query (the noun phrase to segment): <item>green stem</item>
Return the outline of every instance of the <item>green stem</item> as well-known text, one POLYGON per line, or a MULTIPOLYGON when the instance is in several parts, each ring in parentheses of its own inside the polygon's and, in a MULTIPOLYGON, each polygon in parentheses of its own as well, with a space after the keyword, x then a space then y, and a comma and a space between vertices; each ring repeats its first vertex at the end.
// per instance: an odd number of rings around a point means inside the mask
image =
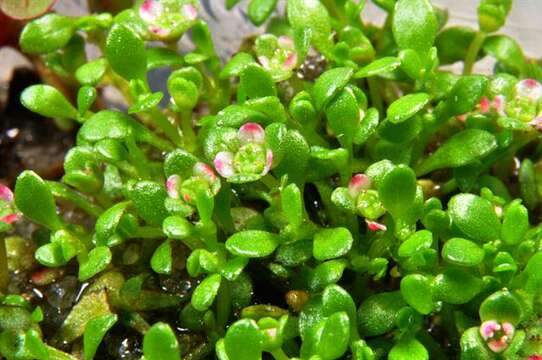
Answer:
POLYGON ((271 174, 267 174, 260 179, 263 184, 270 190, 276 189, 279 185, 279 182, 271 174))
POLYGON ((290 360, 290 358, 286 355, 282 349, 283 348, 279 348, 277 349, 272 351, 271 354, 274 358, 276 360, 290 360))
POLYGON ((161 229, 159 228, 148 226, 140 226, 131 237, 138 238, 150 239, 157 238, 164 238, 165 236, 161 229))
POLYGON ((223 333, 230 317, 231 309, 231 294, 230 285, 229 281, 223 278, 220 287, 218 294, 217 301, 217 318, 216 322, 217 326, 217 330, 219 333, 223 333))
POLYGON ((180 147, 183 143, 180 135, 176 126, 171 123, 168 119, 166 115, 165 115, 159 110, 155 108, 151 112, 152 120, 158 128, 160 128, 169 139, 176 145, 180 147))
POLYGON ((191 152, 195 150, 197 146, 196 135, 192 126, 192 112, 186 110, 181 112, 180 116, 182 133, 183 133, 184 143, 186 149, 191 152))
POLYGON ((5 294, 7 293, 7 289, 9 281, 9 274, 7 257, 6 242, 4 235, 0 234, 1 238, 0 249, 0 293, 5 294))
POLYGON ((486 37, 486 33, 480 31, 476 33, 476 34, 468 49, 464 64, 463 75, 467 75, 471 73, 481 47, 486 37))
POLYGON ((373 108, 374 107, 378 110, 380 115, 382 116, 384 115, 382 98, 381 98, 379 90, 378 85, 375 78, 370 76, 367 80, 373 108))
POLYGON ((47 181, 47 185, 48 185, 52 192, 54 197, 62 199, 68 201, 72 203, 83 210, 88 214, 96 218, 100 216, 103 212, 102 208, 92 203, 90 199, 72 190, 64 184, 58 182, 52 181, 47 181))
POLYGON ((133 138, 130 137, 126 139, 125 143, 127 147, 129 154, 131 158, 131 162, 136 168, 140 177, 145 178, 150 178, 150 165, 148 160, 143 152, 137 145, 133 138))

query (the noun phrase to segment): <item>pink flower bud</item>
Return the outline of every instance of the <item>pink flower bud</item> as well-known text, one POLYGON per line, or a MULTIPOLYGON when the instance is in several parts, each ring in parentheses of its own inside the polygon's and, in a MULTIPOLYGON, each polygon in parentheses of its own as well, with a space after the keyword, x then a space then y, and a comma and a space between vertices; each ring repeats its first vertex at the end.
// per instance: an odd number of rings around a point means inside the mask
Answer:
POLYGON ((19 216, 16 214, 8 214, 8 215, 1 217, 0 218, 0 222, 3 222, 7 224, 11 224, 19 220, 19 216))
POLYGON ((357 197, 361 191, 366 189, 370 187, 371 183, 371 181, 369 177, 364 174, 359 173, 361 174, 355 174, 351 179, 348 185, 348 189, 349 193, 353 198, 357 197))
POLYGON ((490 110, 490 101, 487 97, 483 96, 479 104, 480 112, 484 113, 488 113, 490 110))
POLYGON ((466 122, 467 118, 467 114, 460 114, 462 115, 458 115, 457 114, 456 119, 461 122, 466 122))
POLYGON ((495 332, 501 329, 501 327, 496 321, 490 320, 492 321, 486 321, 481 324, 480 329, 480 333, 483 339, 487 340, 491 338, 495 335, 495 332))
POLYGON ((273 153, 269 148, 266 153, 266 164, 263 171, 262 172, 262 176, 267 174, 268 173, 272 166, 273 160, 273 153))
POLYGON ((278 37, 278 42, 280 46, 289 49, 293 49, 294 47, 294 41, 288 36, 283 35, 278 37))
POLYGON ((368 230, 373 232, 380 231, 386 231, 387 229, 386 225, 373 221, 372 221, 365 219, 366 225, 367 223, 368 230))
POLYGON ((531 355, 526 359, 529 360, 542 360, 542 355, 537 354, 535 355, 531 355))
POLYGON ((197 19, 198 14, 197 9, 193 4, 186 4, 182 6, 182 12, 186 19, 192 21, 196 19, 197 19))
POLYGON ((180 196, 179 191, 181 180, 180 176, 178 175, 170 175, 166 181, 166 189, 169 197, 176 199, 179 199, 180 196))
POLYGON ((14 196, 13 198, 13 194, 9 187, 0 183, 0 200, 2 200, 9 203, 13 202, 14 196))
POLYGON ((286 70, 291 70, 295 68, 297 64, 297 55, 295 52, 291 52, 284 61, 283 66, 286 70))
POLYGON ((498 353, 503 351, 507 348, 509 343, 512 339, 514 335, 515 329, 511 323, 505 322, 501 324, 494 320, 490 320, 482 323, 479 330, 482 337, 486 342, 488 347, 494 352, 498 353))
POLYGON ((530 120, 529 125, 533 126, 534 127, 539 131, 542 131, 542 114, 540 114, 540 115, 531 121, 530 120))
POLYGON ((139 14, 142 19, 146 22, 153 22, 159 17, 163 10, 163 8, 159 1, 153 0, 145 0, 142 4, 139 9, 139 14))
POLYGON ((238 132, 238 139, 242 142, 250 142, 263 143, 265 140, 265 132, 263 128, 259 124, 250 122, 245 124, 241 126, 238 132))
POLYGON ((497 113, 501 116, 505 116, 505 103, 506 99, 504 95, 498 95, 493 99, 493 103, 492 105, 497 113))
POLYGON ((517 96, 521 97, 525 97, 534 102, 537 102, 542 96, 542 85, 537 81, 533 79, 524 79, 516 84, 516 88, 515 86, 517 96))
POLYGON ((264 56, 258 56, 258 60, 262 66, 266 69, 270 69, 270 61, 268 57, 264 56))
POLYGON ((487 342, 487 345, 493 352, 498 353, 504 351, 508 345, 507 340, 508 340, 506 336, 502 336, 502 337, 496 340, 491 340, 487 342))
POLYGON ((200 162, 199 162, 194 165, 194 170, 193 170, 195 174, 201 176, 205 178, 211 183, 217 180, 217 177, 215 173, 212 168, 208 165, 204 163, 200 162))
POLYGON ((165 37, 169 35, 170 33, 170 31, 166 29, 154 25, 150 25, 148 29, 149 29, 149 31, 161 37, 165 37))
POLYGON ((216 170, 222 177, 226 178, 230 177, 234 175, 233 160, 233 155, 231 152, 223 151, 216 154, 215 158, 213 162, 216 170))

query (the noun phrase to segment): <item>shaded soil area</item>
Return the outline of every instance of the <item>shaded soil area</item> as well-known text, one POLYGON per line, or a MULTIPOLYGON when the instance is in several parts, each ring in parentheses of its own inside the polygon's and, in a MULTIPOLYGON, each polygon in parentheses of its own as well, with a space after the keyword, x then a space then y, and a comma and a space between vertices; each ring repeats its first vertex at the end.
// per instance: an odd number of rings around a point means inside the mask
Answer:
POLYGON ((53 121, 42 117, 29 111, 20 104, 20 94, 27 86, 41 82, 38 75, 28 69, 17 69, 8 85, 7 98, 4 103, 0 104, 0 182, 12 186, 17 175, 24 169, 34 170, 41 176, 48 179, 55 179, 62 175, 63 167, 63 161, 65 154, 74 143, 74 131, 60 131, 53 121))

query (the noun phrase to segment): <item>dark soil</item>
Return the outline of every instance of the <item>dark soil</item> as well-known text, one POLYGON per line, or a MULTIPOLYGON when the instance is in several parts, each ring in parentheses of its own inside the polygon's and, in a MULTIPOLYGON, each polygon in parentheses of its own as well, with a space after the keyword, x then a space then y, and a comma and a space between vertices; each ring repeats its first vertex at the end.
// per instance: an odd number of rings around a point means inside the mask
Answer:
POLYGON ((48 179, 55 179, 61 177, 63 170, 63 161, 65 154, 74 142, 74 131, 61 131, 51 119, 47 119, 29 111, 20 104, 20 93, 27 87, 33 84, 40 83, 40 77, 29 69, 17 69, 14 73, 12 80, 10 81, 7 100, 5 104, 0 104, 0 182, 12 186, 17 175, 24 169, 34 170, 42 177, 48 179))

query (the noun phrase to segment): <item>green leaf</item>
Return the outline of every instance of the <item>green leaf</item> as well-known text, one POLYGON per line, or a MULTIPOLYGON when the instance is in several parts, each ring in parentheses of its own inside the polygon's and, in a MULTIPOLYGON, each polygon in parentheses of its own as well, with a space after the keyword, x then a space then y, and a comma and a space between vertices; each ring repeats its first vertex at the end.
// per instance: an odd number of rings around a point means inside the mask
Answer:
POLYGON ((378 188, 378 191, 380 199, 385 208, 395 217, 400 217, 407 213, 411 210, 416 194, 416 176, 412 169, 404 165, 399 165, 385 175, 378 188))
POLYGON ((401 279, 400 288, 403 299, 413 308, 420 313, 426 315, 430 314, 434 308, 432 297, 431 280, 426 276, 419 274, 409 274, 401 279))
POLYGON ((247 64, 240 73, 240 81, 239 86, 249 99, 271 96, 276 96, 276 89, 271 77, 264 69, 256 64, 247 64))
POLYGON ((413 256, 423 250, 431 247, 433 242, 433 237, 432 233, 428 230, 420 230, 410 236, 399 246, 398 251, 398 255, 401 257, 409 257, 413 256))
POLYGON ((463 270, 454 268, 448 268, 442 273, 437 275, 434 280, 432 285, 433 291, 433 295, 436 300, 445 302, 451 304, 463 304, 468 302, 476 296, 482 290, 482 280, 470 274, 463 270))
POLYGON ((193 226, 184 218, 179 216, 168 216, 163 222, 162 228, 165 235, 173 239, 177 239, 181 240, 187 238, 191 234, 193 226))
POLYGON ((109 240, 112 236, 116 235, 116 230, 125 211, 130 204, 129 202, 121 202, 115 205, 114 205, 108 209, 100 215, 96 222, 95 229, 96 239, 97 245, 107 245, 109 240))
POLYGON ((242 319, 232 324, 226 333, 224 340, 224 348, 230 360, 260 360, 263 346, 263 337, 255 321, 250 319, 242 319))
POLYGON ((422 54, 427 53, 432 46, 438 29, 438 23, 431 4, 428 0, 398 0, 395 6, 392 24, 393 36, 398 46, 402 49, 410 48, 422 54))
POLYGON ((314 291, 320 290, 326 287, 327 285, 336 283, 342 278, 343 272, 346 267, 347 263, 344 259, 337 259, 320 263, 313 271, 310 276, 308 282, 309 288, 314 291))
POLYGON ((226 79, 235 76, 239 76, 239 75, 247 65, 255 63, 253 56, 247 53, 243 52, 238 52, 240 53, 235 54, 224 67, 220 73, 219 78, 226 79))
POLYGON ((435 41, 435 45, 438 50, 439 60, 441 64, 451 64, 455 62, 464 60, 466 57, 468 49, 474 39, 476 32, 474 29, 464 26, 453 26, 445 29, 439 33, 435 41))
POLYGON ((145 360, 181 360, 179 344, 174 332, 168 324, 162 322, 158 322, 151 327, 145 334, 143 341, 143 352, 145 360))
POLYGON ((140 181, 133 186, 129 191, 129 197, 133 202, 134 207, 139 216, 140 216, 147 222, 152 225, 160 226, 165 218, 169 216, 164 206, 164 202, 167 196, 166 190, 162 184, 150 181, 140 181))
POLYGON ((79 281, 85 281, 89 279, 106 268, 112 260, 112 254, 110 250, 107 246, 98 246, 89 252, 86 259, 80 263, 79 272, 79 281))
POLYGON ((278 166, 274 169, 274 173, 280 176, 287 175, 289 181, 296 183, 298 186, 302 186, 305 180, 307 167, 310 155, 310 149, 306 139, 298 130, 288 130, 282 141, 281 148, 287 156, 284 157, 278 166))
POLYGON ((430 99, 429 95, 425 93, 412 93, 404 96, 391 103, 387 110, 387 117, 389 121, 395 124, 403 122, 413 116, 420 111, 429 103, 430 99))
POLYGON ((299 265, 304 262, 308 260, 312 257, 313 240, 300 240, 279 246, 276 253, 276 259, 281 263, 286 266, 292 266, 299 265))
POLYGON ((519 323, 523 315, 522 306, 519 299, 507 289, 500 290, 492 294, 483 301, 479 309, 479 313, 481 321, 495 320, 500 323, 508 322, 515 326, 519 323))
POLYGON ((258 26, 264 23, 269 17, 275 8, 278 0, 251 0, 248 7, 248 16, 252 23, 258 26))
POLYGON ((406 359, 419 360, 428 360, 429 356, 428 352, 424 346, 420 342, 414 338, 409 337, 405 336, 393 346, 388 356, 388 360, 402 360, 406 359))
POLYGON ((479 265, 483 261, 485 254, 484 250, 474 242, 460 238, 452 238, 447 240, 442 250, 442 258, 453 264, 463 266, 470 267, 479 265))
POLYGON ((106 40, 105 51, 106 57, 112 68, 116 73, 128 80, 135 79, 139 79, 143 80, 146 78, 147 64, 146 54, 144 42, 138 37, 136 33, 126 26, 122 24, 116 24, 111 29, 106 40))
POLYGON ((384 57, 377 59, 365 66, 357 72, 355 73, 354 78, 363 78, 388 73, 394 70, 400 66, 401 62, 399 58, 395 57, 384 57))
POLYGON ((34 85, 26 88, 21 95, 21 102, 26 108, 43 116, 47 117, 65 119, 78 119, 78 112, 68 100, 54 87, 47 85, 34 85))
POLYGON ((448 211, 454 225, 463 233, 471 239, 481 242, 487 242, 499 239, 500 235, 501 224, 496 214, 492 204, 488 200, 472 194, 459 194, 451 198, 448 204, 448 211))
POLYGON ((157 47, 153 48, 146 49, 147 65, 147 70, 150 70, 163 67, 178 67, 183 65, 183 58, 176 51, 166 48, 157 47))
POLYGON ((350 323, 350 334, 351 338, 358 338, 357 323, 357 316, 355 304, 350 294, 340 286, 332 284, 332 285, 327 286, 322 294, 322 311, 324 312, 324 316, 329 316, 335 313, 342 311, 348 315, 350 323))
POLYGON ((44 54, 52 52, 66 46, 76 31, 74 18, 56 14, 48 14, 27 24, 21 33, 19 41, 21 48, 25 53, 34 54, 44 54))
POLYGON ((346 254, 351 248, 353 243, 353 239, 352 235, 348 229, 341 227, 338 228, 324 229, 314 235, 313 252, 314 256, 317 260, 322 261, 340 257, 346 254))
POLYGON ((410 78, 414 79, 418 79, 422 76, 423 64, 421 59, 417 52, 411 49, 405 49, 400 51, 398 56, 401 62, 401 68, 410 78))
POLYGON ((449 93, 443 107, 443 117, 445 118, 464 114, 473 110, 478 105, 481 98, 484 94, 488 83, 487 77, 480 75, 467 75, 459 78, 449 93))
POLYGON ((312 91, 313 100, 317 110, 322 110, 327 103, 342 89, 346 86, 352 77, 353 72, 352 68, 340 67, 325 71, 315 82, 312 91))
POLYGON ((499 1, 489 0, 484 0, 480 2, 477 10, 478 16, 478 20, 479 26, 481 31, 488 33, 494 32, 498 30, 505 24, 507 16, 510 10, 512 1, 510 0, 499 1))
POLYGON ((88 322, 94 318, 111 313, 110 307, 105 289, 95 292, 89 292, 84 295, 78 303, 73 306, 69 314, 62 324, 58 333, 58 336, 68 343, 70 343, 84 334, 85 328, 88 322))
POLYGON ((117 314, 104 314, 106 315, 99 316, 92 319, 86 324, 84 334, 83 340, 84 344, 84 360, 92 360, 104 336, 109 329, 117 322, 118 318, 117 314))
POLYGON ((523 240, 530 227, 528 215, 528 210, 520 203, 514 201, 505 208, 501 231, 501 238, 507 245, 517 245, 523 240))
POLYGON ((130 114, 150 111, 151 110, 157 108, 162 99, 164 95, 162 92, 157 92, 153 93, 150 93, 142 95, 139 97, 136 103, 129 107, 128 112, 130 114))
POLYGON ((56 0, 35 0, 31 2, 22 2, 19 0, 3 0, 0 4, 0 10, 5 14, 11 18, 20 20, 31 19, 39 16, 47 12, 54 4, 56 0))
POLYGON ((196 105, 199 98, 199 91, 195 83, 185 78, 179 77, 170 76, 167 83, 168 90, 171 95, 172 100, 177 107, 182 110, 189 110, 193 109, 196 105))
POLYGON ((76 70, 75 77, 81 84, 85 85, 94 86, 98 84, 103 78, 108 68, 108 64, 106 59, 102 58, 97 59, 89 62, 81 66, 76 70))
POLYGON ((379 114, 377 109, 373 108, 369 108, 365 114, 365 115, 361 121, 360 125, 354 136, 353 141, 356 145, 363 145, 375 132, 377 128, 379 121, 379 114))
POLYGON ((417 175, 423 175, 435 170, 450 167, 459 167, 469 164, 486 156, 497 148, 497 142, 494 135, 484 130, 476 129, 469 129, 460 132, 450 138, 431 155, 420 164, 417 170, 417 175))
POLYGON ((34 256, 39 263, 48 267, 56 267, 64 265, 68 262, 64 257, 61 245, 58 243, 49 243, 39 247, 36 251, 34 256))
POLYGON ((337 312, 324 320, 323 324, 316 330, 316 353, 323 359, 339 359, 347 350, 350 338, 350 321, 346 312, 337 312))
POLYGON ((299 228, 303 220, 303 216, 304 206, 300 191, 296 184, 290 184, 281 191, 281 204, 283 212, 291 226, 295 229, 299 228))
POLYGON ((94 87, 90 86, 84 86, 79 89, 77 96, 77 105, 78 111, 81 116, 84 116, 91 107, 95 101, 97 97, 97 91, 94 87))
POLYGON ((33 171, 25 170, 18 176, 15 188, 15 203, 18 209, 29 219, 54 231, 63 228, 63 223, 56 212, 56 205, 51 191, 45 182, 33 171))
POLYGON ((520 185, 521 198, 525 201, 525 204, 529 210, 533 210, 539 201, 540 195, 539 195, 535 169, 533 162, 529 158, 525 158, 521 163, 519 171, 518 178, 520 185))
POLYGON ((221 282, 222 278, 220 274, 212 274, 205 278, 196 288, 192 294, 191 301, 192 305, 196 310, 201 311, 205 311, 212 305, 220 287, 221 282))
POLYGON ((421 117, 416 115, 409 120, 394 124, 388 118, 381 122, 378 128, 378 134, 383 139, 393 144, 389 145, 392 151, 396 149, 400 146, 394 144, 404 144, 417 138, 423 127, 423 121, 421 117))
POLYGON ((225 245, 227 250, 234 255, 252 258, 265 257, 273 253, 281 241, 278 235, 264 231, 258 230, 247 230, 236 233, 228 238, 225 245))
POLYGON ((172 246, 169 240, 165 240, 161 245, 159 245, 156 249, 152 256, 151 261, 151 267, 156 273, 163 274, 170 274, 172 269, 172 246))
POLYGON ((291 0, 287 2, 287 9, 286 7, 288 21, 294 30, 299 29, 310 29, 311 35, 311 41, 318 51, 327 56, 331 53, 333 45, 331 38, 332 31, 331 26, 331 21, 326 7, 318 0, 291 0))
POLYGON ((371 296, 362 303, 358 311, 358 324, 361 333, 366 336, 373 336, 382 335, 394 329, 398 311, 406 305, 402 298, 400 292, 383 292, 371 296))
POLYGON ((333 99, 330 101, 325 110, 328 125, 340 143, 344 148, 349 149, 352 143, 355 133, 359 126, 360 111, 357 99, 354 93, 350 87, 346 87, 333 99))
POLYGON ((484 42, 483 47, 484 52, 492 56, 504 65, 520 74, 526 73, 527 65, 527 61, 521 47, 515 40, 508 36, 504 35, 489 36, 484 42))

